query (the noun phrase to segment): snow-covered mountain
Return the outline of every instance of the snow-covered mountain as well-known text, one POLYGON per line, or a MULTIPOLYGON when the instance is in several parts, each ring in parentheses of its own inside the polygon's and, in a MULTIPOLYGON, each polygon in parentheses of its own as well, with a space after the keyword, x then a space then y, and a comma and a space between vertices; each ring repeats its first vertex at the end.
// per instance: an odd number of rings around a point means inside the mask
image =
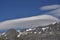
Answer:
POLYGON ((23 40, 21 39, 26 40, 31 40, 32 37, 32 40, 36 39, 34 40, 38 39, 36 40, 42 40, 40 39, 45 40, 50 40, 48 39, 53 40, 59 40, 60 36, 60 22, 54 22, 54 23, 44 26, 38 26, 33 28, 29 28, 24 30, 19 30, 11 29, 7 30, 7 32, 1 34, 0 39, 2 37, 9 40, 10 38, 10 40, 14 40, 16 38, 12 38, 15 37, 19 39, 17 40, 23 40), (46 38, 47 37, 49 38, 46 38))
POLYGON ((39 16, 35 16, 24 18, 17 19, 4 21, 5 22, 0 22, 0 29, 4 29, 17 28, 31 28, 39 26, 43 26, 48 25, 52 23, 60 21, 59 19, 53 16, 49 15, 37 15, 39 16))

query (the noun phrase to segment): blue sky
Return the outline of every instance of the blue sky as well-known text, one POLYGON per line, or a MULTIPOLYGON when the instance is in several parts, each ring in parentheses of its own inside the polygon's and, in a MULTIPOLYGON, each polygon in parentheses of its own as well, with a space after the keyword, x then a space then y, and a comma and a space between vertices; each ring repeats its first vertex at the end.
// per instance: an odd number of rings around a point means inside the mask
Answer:
POLYGON ((60 5, 60 0, 0 0, 0 22, 3 21, 7 20, 20 18, 33 16, 38 15, 44 14, 46 11, 40 10, 40 7, 48 5, 56 5, 54 4, 59 5, 60 5))

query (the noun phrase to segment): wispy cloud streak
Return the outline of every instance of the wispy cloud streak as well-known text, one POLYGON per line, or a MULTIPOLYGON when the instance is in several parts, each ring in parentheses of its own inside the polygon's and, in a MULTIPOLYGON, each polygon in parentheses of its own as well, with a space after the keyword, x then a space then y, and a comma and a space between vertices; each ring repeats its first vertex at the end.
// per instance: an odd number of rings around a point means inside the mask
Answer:
POLYGON ((60 17, 60 5, 46 5, 48 6, 44 6, 40 8, 41 10, 45 11, 52 10, 50 11, 45 14, 50 14, 57 17, 60 17))

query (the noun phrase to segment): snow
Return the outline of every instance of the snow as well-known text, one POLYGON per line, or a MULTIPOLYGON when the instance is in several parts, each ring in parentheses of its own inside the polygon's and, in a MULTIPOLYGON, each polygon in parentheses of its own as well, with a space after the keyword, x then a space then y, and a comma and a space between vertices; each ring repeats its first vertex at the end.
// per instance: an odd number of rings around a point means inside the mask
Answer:
POLYGON ((40 34, 41 34, 41 32, 37 32, 40 34))
POLYGON ((28 29, 25 31, 30 31, 34 29, 28 29))
POLYGON ((1 35, 5 35, 5 32, 1 34, 1 35))
POLYGON ((46 28, 42 28, 42 29, 44 32, 46 28))
POLYGON ((22 33, 23 32, 18 32, 20 33, 16 36, 19 37, 20 37, 22 33))
POLYGON ((54 24, 58 22, 56 22, 51 23, 54 24))
POLYGON ((37 32, 34 32, 35 35, 37 32))

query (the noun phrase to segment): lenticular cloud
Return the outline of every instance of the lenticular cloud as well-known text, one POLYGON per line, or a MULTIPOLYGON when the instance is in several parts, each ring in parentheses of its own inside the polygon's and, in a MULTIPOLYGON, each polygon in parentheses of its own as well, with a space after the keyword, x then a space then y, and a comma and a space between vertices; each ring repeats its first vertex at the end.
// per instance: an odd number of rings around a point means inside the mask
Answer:
POLYGON ((30 28, 34 27, 47 25, 57 21, 59 21, 59 19, 50 15, 40 15, 36 16, 30 17, 18 19, 8 20, 0 23, 0 29, 4 29, 17 28, 21 28, 19 29, 24 28, 30 28))
POLYGON ((60 8, 60 5, 47 5, 40 8, 42 10, 51 10, 60 8))
POLYGON ((58 17, 60 17, 60 5, 47 5, 40 8, 40 9, 44 11, 47 11, 46 14, 52 15, 58 17), (51 11, 48 11, 49 9, 51 11))

